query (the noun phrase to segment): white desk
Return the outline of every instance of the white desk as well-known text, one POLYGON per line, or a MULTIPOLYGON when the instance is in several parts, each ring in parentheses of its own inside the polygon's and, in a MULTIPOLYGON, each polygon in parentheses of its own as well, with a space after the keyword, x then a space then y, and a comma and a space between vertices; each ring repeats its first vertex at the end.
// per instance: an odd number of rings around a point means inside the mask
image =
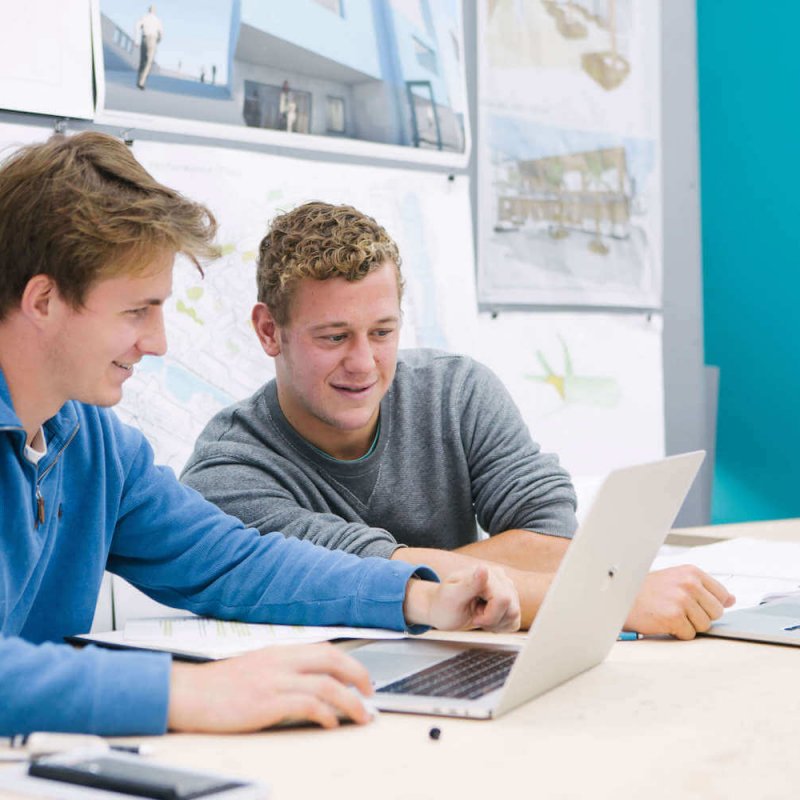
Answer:
MULTIPOLYGON (((701 638, 694 641, 650 640, 616 643, 606 663, 495 721, 473 721, 384 714, 372 725, 328 731, 304 729, 235 736, 170 735, 153 741, 157 760, 260 779, 272 785, 274 798, 346 798, 356 800, 431 798, 438 800, 527 796, 541 800, 553 798, 644 798, 648 800, 796 798, 800 793, 800 773, 796 767, 800 745, 800 648, 701 638), (438 742, 427 736, 433 724, 442 729, 438 742)), ((800 520, 759 525, 721 526, 675 532, 680 536, 718 537, 741 535, 800 540, 800 520)))

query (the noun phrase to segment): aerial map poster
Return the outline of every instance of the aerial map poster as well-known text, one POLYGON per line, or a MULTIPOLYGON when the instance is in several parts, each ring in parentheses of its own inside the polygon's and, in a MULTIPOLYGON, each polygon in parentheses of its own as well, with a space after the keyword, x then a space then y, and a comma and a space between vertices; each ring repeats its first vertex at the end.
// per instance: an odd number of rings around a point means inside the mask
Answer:
POLYGON ((273 217, 311 199, 350 204, 378 220, 397 241, 402 256, 405 284, 401 347, 426 346, 468 352, 472 346, 472 329, 463 316, 475 317, 476 300, 472 270, 474 255, 470 225, 469 182, 463 175, 450 180, 446 174, 326 163, 220 148, 135 141, 132 151, 156 179, 209 206, 219 221, 222 258, 208 266, 204 279, 183 259, 177 265, 172 296, 165 308, 169 353, 163 358, 145 358, 127 384, 118 412, 123 420, 140 428, 154 446, 157 461, 180 471, 190 454, 196 437, 213 414, 234 402, 245 398, 274 375, 273 362, 261 349, 249 320, 256 298, 255 259, 259 243, 273 217))
POLYGON ((661 305, 662 249, 660 143, 660 12, 657 0, 479 0, 479 54, 479 300, 484 308, 508 305, 656 309, 661 305))

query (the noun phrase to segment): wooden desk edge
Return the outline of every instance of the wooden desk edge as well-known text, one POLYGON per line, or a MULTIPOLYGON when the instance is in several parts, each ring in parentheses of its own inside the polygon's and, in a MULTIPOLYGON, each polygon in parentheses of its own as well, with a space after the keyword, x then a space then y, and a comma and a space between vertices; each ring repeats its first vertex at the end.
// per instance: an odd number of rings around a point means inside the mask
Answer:
POLYGON ((666 539, 666 543, 671 545, 692 546, 702 545, 733 538, 747 537, 778 541, 800 541, 800 518, 793 519, 762 521, 673 529, 666 539))

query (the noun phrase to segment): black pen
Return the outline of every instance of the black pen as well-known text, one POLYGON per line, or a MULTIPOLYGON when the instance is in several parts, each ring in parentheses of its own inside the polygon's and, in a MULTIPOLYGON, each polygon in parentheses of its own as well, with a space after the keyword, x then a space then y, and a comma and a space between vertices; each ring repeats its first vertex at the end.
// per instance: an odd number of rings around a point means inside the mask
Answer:
POLYGON ((117 752, 123 752, 143 756, 150 755, 154 752, 152 746, 148 745, 110 745, 110 750, 117 752))

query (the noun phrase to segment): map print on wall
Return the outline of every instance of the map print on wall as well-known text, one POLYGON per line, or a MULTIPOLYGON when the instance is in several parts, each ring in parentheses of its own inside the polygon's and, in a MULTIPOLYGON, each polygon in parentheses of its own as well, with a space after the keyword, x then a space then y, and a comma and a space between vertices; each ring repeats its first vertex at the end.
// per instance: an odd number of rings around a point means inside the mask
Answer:
POLYGON ((553 0, 482 0, 480 7, 479 121, 482 146, 479 162, 479 299, 483 305, 599 306, 613 308, 659 308, 661 292, 661 193, 659 133, 658 5, 652 0, 592 0, 560 2, 553 0))
POLYGON ((526 374, 526 378, 551 386, 564 403, 583 403, 587 405, 606 408, 617 408, 620 400, 620 390, 619 381, 612 376, 576 375, 574 371, 569 347, 561 335, 557 335, 562 345, 563 365, 561 373, 552 367, 542 350, 537 350, 536 355, 544 374, 526 374))
POLYGON ((573 476, 580 492, 582 482, 599 478, 615 468, 663 457, 664 449, 661 315, 631 315, 505 312, 496 317, 480 315, 475 356, 492 367, 505 384, 517 404, 533 436, 545 451, 555 452, 573 476))
POLYGON ((256 299, 255 258, 259 243, 274 215, 312 199, 351 204, 378 220, 399 243, 406 285, 401 346, 467 350, 471 347, 471 326, 464 326, 464 309, 474 316, 476 301, 470 266, 474 258, 469 221, 469 183, 461 176, 450 182, 445 175, 313 162, 248 152, 137 141, 133 153, 158 180, 209 206, 221 224, 218 239, 224 256, 207 267, 205 279, 185 260, 178 262, 172 296, 165 309, 169 350, 165 358, 145 358, 127 384, 118 412, 123 420, 140 428, 154 446, 157 461, 179 471, 190 454, 195 439, 213 413, 249 395, 274 374, 272 360, 263 353, 250 324, 250 312, 256 299))

